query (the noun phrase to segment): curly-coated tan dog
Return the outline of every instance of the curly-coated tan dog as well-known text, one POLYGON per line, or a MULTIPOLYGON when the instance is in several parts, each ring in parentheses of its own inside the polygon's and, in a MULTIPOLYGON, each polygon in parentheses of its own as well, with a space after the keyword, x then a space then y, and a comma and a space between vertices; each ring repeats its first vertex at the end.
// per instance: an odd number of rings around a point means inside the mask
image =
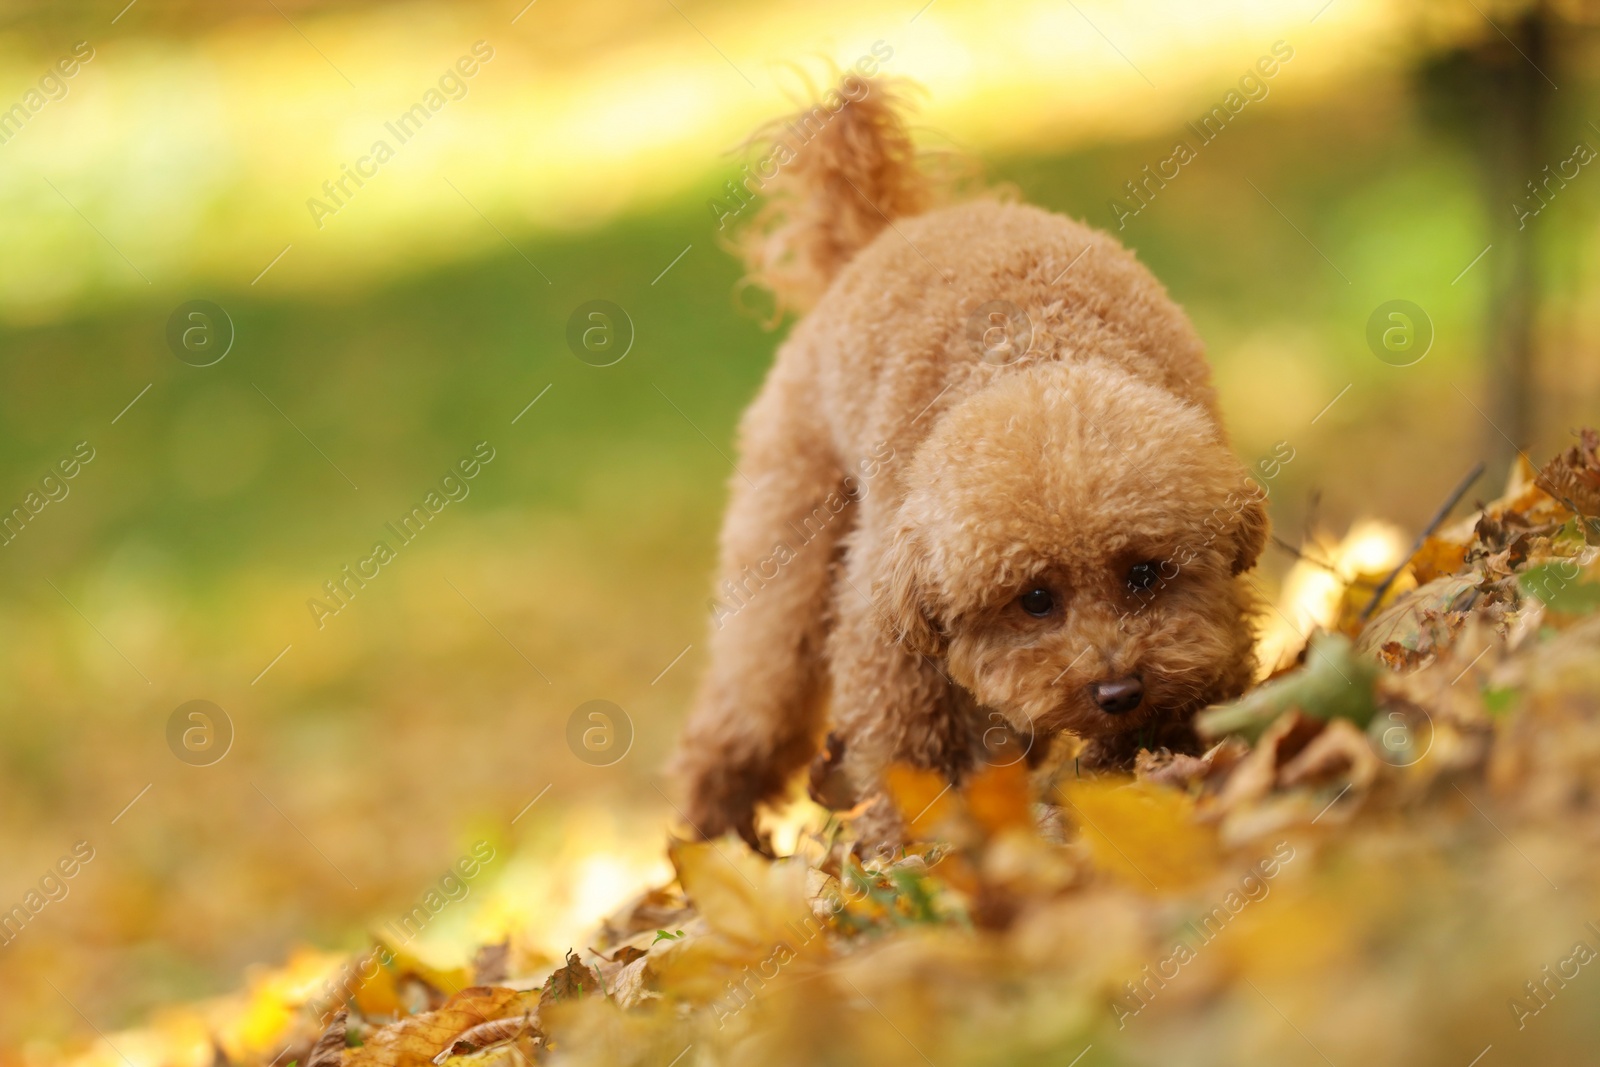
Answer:
MULTIPOLYGON (((1254 564, 1268 534, 1265 508, 1227 442, 1200 342, 1184 314, 1150 273, 1110 236, 1041 209, 986 197, 935 208, 886 85, 847 79, 838 107, 814 109, 779 174, 760 191, 774 195, 745 241, 754 280, 808 312, 797 323, 739 428, 739 457, 723 531, 709 668, 677 758, 695 831, 707 837, 735 830, 754 844, 756 805, 782 797, 793 775, 817 755, 836 805, 871 797, 894 761, 940 770, 953 781, 997 753, 996 735, 1041 751, 1062 730, 1085 738, 1087 759, 1122 763, 1155 738, 1172 745, 1197 709, 1241 693, 1253 674, 1250 600, 1238 576, 1254 564)), ((876 835, 893 841, 899 826, 880 803, 876 835)))

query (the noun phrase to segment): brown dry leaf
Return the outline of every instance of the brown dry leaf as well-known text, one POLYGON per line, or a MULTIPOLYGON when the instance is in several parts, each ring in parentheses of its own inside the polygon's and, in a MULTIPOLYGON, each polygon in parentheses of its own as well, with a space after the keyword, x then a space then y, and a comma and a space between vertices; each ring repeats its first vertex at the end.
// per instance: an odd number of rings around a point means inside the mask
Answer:
MULTIPOLYGON (((593 968, 600 980, 602 987, 608 990, 614 989, 621 973, 625 967, 639 959, 648 957, 648 943, 644 939, 649 935, 638 935, 633 941, 618 948, 615 952, 608 956, 591 947, 591 951, 598 959, 593 968)), ((655 937, 659 939, 659 932, 655 937)))
MULTIPOLYGON (((1531 556, 1548 551, 1549 539, 1573 514, 1572 509, 1545 490, 1545 481, 1524 456, 1519 455, 1510 472, 1504 494, 1477 512, 1440 531, 1435 538, 1447 545, 1464 545, 1466 549, 1461 566, 1474 566, 1495 580, 1520 570, 1531 556)), ((1413 569, 1423 581, 1429 569, 1429 549, 1427 545, 1414 562, 1413 569)), ((1441 576, 1449 560, 1441 550, 1436 562, 1441 576)), ((1581 465, 1581 458, 1573 458, 1581 465)))
POLYGON ((1600 702, 1594 694, 1600 693, 1600 614, 1592 614, 1545 641, 1531 643, 1519 665, 1515 713, 1506 716, 1495 736, 1486 777, 1495 793, 1524 812, 1548 821, 1582 811, 1591 820, 1600 791, 1600 702))
POLYGON ((1279 773, 1279 785, 1290 787, 1305 784, 1322 784, 1341 777, 1356 791, 1364 791, 1378 774, 1379 761, 1365 735, 1347 720, 1337 719, 1329 722, 1300 753, 1283 765, 1279 773))
POLYGON ((1269 726, 1248 756, 1241 760, 1227 780, 1211 811, 1218 815, 1226 815, 1263 800, 1277 785, 1279 768, 1301 753, 1326 726, 1323 720, 1310 717, 1292 709, 1283 713, 1269 726))
POLYGON ((348 1019, 348 1011, 342 1008, 332 1018, 328 1026, 313 1047, 305 1062, 305 1067, 341 1067, 345 1045, 348 1019))
POLYGON ((1579 442, 1546 464, 1535 480, 1538 487, 1556 499, 1566 503, 1585 517, 1600 517, 1600 433, 1593 428, 1584 428, 1578 432, 1579 442))
POLYGON ((641 957, 630 962, 618 972, 610 994, 618 1006, 626 1010, 634 1007, 648 1000, 660 998, 660 994, 647 987, 648 963, 647 957, 641 957))
POLYGON ((588 993, 601 992, 603 987, 598 976, 593 969, 582 963, 578 956, 569 950, 564 965, 552 973, 543 985, 539 1002, 541 1006, 557 1001, 572 999, 588 993))
POLYGON ((1374 654, 1391 669, 1402 670, 1414 668, 1452 643, 1466 616, 1479 599, 1479 575, 1440 577, 1406 593, 1376 615, 1361 634, 1356 646, 1358 651, 1374 654))
POLYGON ((1141 750, 1136 759, 1135 778, 1158 785, 1190 791, 1204 787, 1226 777, 1238 763, 1251 753, 1251 747, 1239 738, 1230 737, 1216 743, 1201 756, 1174 753, 1165 749, 1157 751, 1141 750))
POLYGON ((421 1067, 432 1064, 437 1054, 448 1049, 459 1035, 487 1021, 528 1014, 535 1010, 533 994, 502 987, 470 987, 449 998, 439 1009, 410 1017, 375 1031, 362 1047, 346 1050, 343 1067, 421 1067))
POLYGON ((1139 752, 1136 758, 1135 769, 1136 779, 1158 785, 1186 789, 1194 782, 1204 778, 1209 765, 1204 758, 1164 751, 1154 752, 1146 749, 1139 752))
POLYGON ((470 1054, 495 1044, 515 1039, 525 1031, 530 1031, 542 1039, 534 1017, 525 1015, 489 1021, 470 1028, 460 1034, 432 1060, 436 1064, 441 1064, 450 1057, 470 1054))
POLYGON ((1194 821, 1194 801, 1185 794, 1142 782, 1100 778, 1070 781, 1060 788, 1071 814, 1080 825, 1095 866, 1118 875, 1134 885, 1168 891, 1188 886, 1212 873, 1218 856, 1214 830, 1194 821))
POLYGON ((497 944, 487 944, 480 947, 475 954, 472 961, 472 967, 475 985, 493 985, 503 983, 507 977, 510 955, 510 940, 506 939, 497 944))
POLYGON ((642 893, 605 920, 596 939, 590 943, 609 949, 642 933, 652 933, 660 929, 677 930, 690 920, 694 913, 677 890, 669 887, 655 887, 642 893))
POLYGON ((1210 763, 1206 778, 1206 785, 1216 789, 1249 754, 1251 750, 1250 746, 1241 739, 1228 737, 1214 746, 1202 757, 1210 763))
POLYGON ((1522 561, 1512 562, 1512 549, 1508 547, 1484 556, 1481 562, 1483 567, 1486 579, 1492 581, 1502 580, 1510 576, 1514 571, 1515 566, 1522 561))
POLYGON ((644 957, 648 954, 645 949, 632 945, 624 945, 609 957, 609 961, 626 965, 644 957))

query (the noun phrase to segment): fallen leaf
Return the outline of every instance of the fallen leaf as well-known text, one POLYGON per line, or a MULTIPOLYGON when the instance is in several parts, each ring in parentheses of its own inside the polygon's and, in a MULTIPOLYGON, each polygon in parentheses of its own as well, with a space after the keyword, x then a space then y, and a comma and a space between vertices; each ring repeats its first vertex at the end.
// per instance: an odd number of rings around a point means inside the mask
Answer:
POLYGON ((821 948, 820 923, 815 919, 807 892, 807 866, 801 859, 769 860, 753 852, 744 842, 730 836, 714 842, 674 842, 668 852, 685 893, 699 914, 704 930, 651 946, 651 970, 693 999, 709 999, 720 994, 725 984, 749 968, 812 953, 821 948))
POLYGON ((1364 791, 1378 774, 1379 761, 1365 735, 1348 720, 1336 719, 1327 724, 1301 751, 1282 766, 1278 778, 1280 786, 1291 787, 1306 784, 1324 784, 1332 779, 1343 779, 1356 791, 1364 791))
POLYGON ((941 829, 946 822, 958 814, 959 805, 952 793, 951 784, 944 776, 934 771, 918 768, 905 764, 895 764, 889 768, 885 778, 890 798, 905 823, 907 831, 913 839, 926 839, 941 829))
POLYGON ((1227 779, 1215 802, 1208 810, 1214 815, 1231 815, 1243 808, 1260 802, 1277 788, 1280 769, 1304 751, 1325 728, 1325 722, 1306 715, 1294 707, 1282 714, 1268 727, 1249 754, 1244 757, 1227 779))
POLYGON ((609 949, 639 934, 663 929, 674 930, 683 925, 693 913, 684 900, 681 893, 671 887, 656 887, 648 890, 633 899, 605 920, 597 937, 592 943, 609 949))
POLYGON ((1155 751, 1141 750, 1136 759, 1135 778, 1155 784, 1189 791, 1206 787, 1225 777, 1252 749, 1239 738, 1228 738, 1217 743, 1200 756, 1176 753, 1164 749, 1155 751))
POLYGON ((564 965, 552 973, 543 985, 539 1002, 541 1006, 557 1001, 572 999, 590 993, 601 992, 603 987, 598 975, 580 960, 578 956, 569 950, 564 965))
POLYGON ((1358 652, 1378 654, 1391 669, 1408 669, 1416 667, 1428 657, 1449 646, 1480 594, 1478 576, 1456 576, 1438 578, 1405 594, 1376 615, 1362 632, 1356 646, 1358 652))
POLYGON ((1186 887, 1212 872, 1217 856, 1214 830, 1194 820, 1194 801, 1183 793, 1141 782, 1099 778, 1070 781, 1059 788, 1071 814, 1080 825, 1095 865, 1134 885, 1166 892, 1186 887))
POLYGON ((970 813, 987 834, 994 835, 1009 829, 1032 828, 1033 820, 1028 774, 1021 760, 1007 765, 984 767, 970 779, 962 791, 970 813))
POLYGON ((1435 535, 1426 538, 1421 547, 1410 560, 1410 566, 1419 587, 1438 578, 1453 574, 1460 570, 1464 564, 1467 546, 1466 542, 1454 542, 1435 535))
POLYGON ((1262 685, 1234 703, 1209 710, 1196 717, 1195 727, 1201 734, 1213 738, 1235 733, 1254 741, 1285 711, 1296 708, 1318 719, 1348 718, 1363 729, 1378 710, 1372 689, 1381 669, 1365 657, 1358 656, 1350 640, 1341 634, 1318 633, 1312 637, 1304 669, 1262 685))
POLYGON ((438 1009, 409 1017, 374 1032, 362 1047, 346 1051, 343 1067, 418 1067, 431 1064, 439 1053, 448 1049, 457 1036, 482 1023, 511 1016, 519 1017, 535 1010, 533 994, 502 987, 470 987, 451 997, 438 1009))
MULTIPOLYGON (((438 968, 413 952, 389 942, 387 938, 379 937, 390 959, 383 971, 389 974, 393 993, 402 1011, 435 1010, 442 1006, 451 992, 473 985, 472 976, 465 967, 438 968)), ((375 991, 375 998, 381 998, 384 992, 381 987, 375 991)))
POLYGON ((648 965, 646 956, 630 961, 618 974, 611 991, 611 996, 618 1006, 626 1010, 652 999, 659 999, 661 994, 647 987, 648 965))
POLYGON ((305 1067, 341 1067, 345 1048, 348 1014, 347 1009, 340 1009, 334 1016, 306 1058, 305 1067))
POLYGON ((1552 610, 1571 615, 1585 615, 1600 609, 1600 585, 1582 580, 1586 576, 1575 561, 1567 560, 1558 563, 1550 562, 1531 567, 1521 573, 1518 579, 1522 589, 1529 594, 1536 597, 1552 610))
POLYGON ((450 1044, 433 1059, 434 1064, 441 1064, 450 1057, 469 1054, 501 1042, 513 1040, 525 1031, 530 1031, 538 1035, 538 1029, 532 1017, 526 1015, 488 1021, 472 1027, 456 1036, 450 1044))
POLYGON ((786 935, 789 923, 811 914, 805 892, 806 864, 792 860, 769 861, 750 850, 745 844, 724 838, 721 842, 677 843, 668 852, 686 894, 714 932, 759 950, 767 948, 786 935))
POLYGON ((1600 516, 1600 433, 1592 428, 1584 428, 1578 432, 1579 442, 1546 464, 1537 476, 1536 484, 1544 491, 1586 517, 1600 516))
POLYGON ((361 1015, 370 1018, 397 1017, 405 1013, 397 984, 397 974, 387 966, 376 966, 372 977, 360 982, 354 993, 354 1001, 361 1015))
POLYGON ((510 940, 506 939, 496 944, 484 945, 479 948, 472 960, 472 967, 475 985, 494 985, 504 982, 507 976, 510 953, 510 940))

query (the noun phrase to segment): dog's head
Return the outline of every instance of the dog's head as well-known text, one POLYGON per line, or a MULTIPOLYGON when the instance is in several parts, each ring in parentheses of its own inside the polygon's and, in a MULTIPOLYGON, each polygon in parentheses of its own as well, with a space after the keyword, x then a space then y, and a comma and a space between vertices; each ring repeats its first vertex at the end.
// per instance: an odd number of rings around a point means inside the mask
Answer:
POLYGON ((1050 735, 1064 728, 1089 739, 1125 734, 1168 722, 1242 690, 1251 675, 1251 633, 1237 576, 1255 563, 1268 533, 1262 498, 1208 413, 1104 363, 1043 364, 1005 376, 947 411, 909 465, 907 491, 875 579, 876 597, 899 641, 914 652, 943 658, 953 679, 1016 726, 1050 735))

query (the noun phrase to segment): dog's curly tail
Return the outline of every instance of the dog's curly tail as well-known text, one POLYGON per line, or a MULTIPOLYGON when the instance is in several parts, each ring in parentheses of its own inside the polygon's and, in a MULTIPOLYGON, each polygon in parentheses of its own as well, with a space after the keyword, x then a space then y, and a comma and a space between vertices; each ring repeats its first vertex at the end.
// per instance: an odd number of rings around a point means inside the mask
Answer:
POLYGON ((770 290, 777 303, 776 312, 809 310, 844 265, 894 219, 927 211, 935 197, 934 183, 919 169, 912 139, 900 113, 906 108, 904 85, 887 79, 862 77, 851 73, 807 109, 763 127, 749 142, 762 147, 752 173, 756 193, 766 200, 734 242, 747 267, 747 283, 770 290))

